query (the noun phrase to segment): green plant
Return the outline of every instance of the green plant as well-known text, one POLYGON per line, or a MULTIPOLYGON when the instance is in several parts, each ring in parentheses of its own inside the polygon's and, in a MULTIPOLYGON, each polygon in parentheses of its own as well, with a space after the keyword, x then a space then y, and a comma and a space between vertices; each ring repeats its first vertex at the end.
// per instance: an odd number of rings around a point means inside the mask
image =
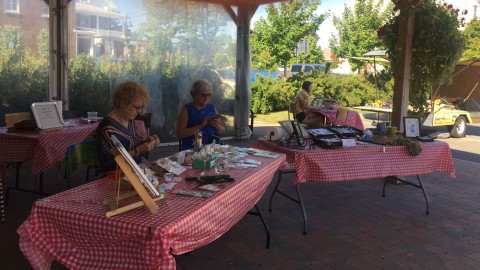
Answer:
MULTIPOLYGON (((450 5, 437 3, 435 0, 426 0, 423 4, 416 6, 411 6, 407 12, 415 12, 415 19, 413 40, 411 74, 410 80, 411 84, 409 101, 413 108, 419 112, 423 112, 429 96, 430 89, 434 83, 442 83, 451 81, 455 63, 459 60, 464 44, 464 40, 458 28, 460 22, 458 18, 459 9, 455 9, 450 5)), ((396 14, 378 31, 378 35, 383 41, 390 59, 392 68, 394 71, 399 62, 402 48, 397 46, 398 35, 398 31, 403 14, 396 14)))

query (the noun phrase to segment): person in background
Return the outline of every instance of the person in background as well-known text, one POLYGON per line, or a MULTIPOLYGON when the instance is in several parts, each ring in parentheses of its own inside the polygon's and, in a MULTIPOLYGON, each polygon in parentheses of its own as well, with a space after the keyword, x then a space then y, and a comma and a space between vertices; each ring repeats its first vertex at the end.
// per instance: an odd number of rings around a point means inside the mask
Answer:
POLYGON ((142 157, 146 157, 147 153, 160 143, 158 136, 152 135, 145 138, 141 138, 137 129, 134 124, 135 117, 146 109, 146 105, 150 98, 149 94, 143 85, 137 82, 131 81, 125 81, 117 86, 112 96, 114 110, 103 118, 96 130, 95 134, 100 167, 105 172, 116 169, 116 163, 110 149, 114 146, 111 137, 114 134, 136 162, 140 162, 142 157))
POLYGON ((311 127, 317 127, 325 125, 326 121, 325 116, 321 116, 317 115, 314 117, 306 115, 310 109, 314 109, 316 107, 309 105, 311 104, 310 99, 310 95, 312 88, 312 82, 308 81, 304 81, 302 85, 302 90, 297 93, 294 100, 295 110, 296 112, 295 119, 302 124, 307 125, 311 127))
POLYGON ((208 104, 212 96, 212 84, 203 78, 194 82, 190 90, 191 95, 193 100, 182 108, 177 119, 177 136, 181 141, 181 150, 184 150, 193 148, 194 144, 195 133, 199 131, 202 132, 202 143, 205 144, 211 142, 212 136, 217 136, 221 135, 225 132, 225 128, 217 111, 213 104, 208 104))

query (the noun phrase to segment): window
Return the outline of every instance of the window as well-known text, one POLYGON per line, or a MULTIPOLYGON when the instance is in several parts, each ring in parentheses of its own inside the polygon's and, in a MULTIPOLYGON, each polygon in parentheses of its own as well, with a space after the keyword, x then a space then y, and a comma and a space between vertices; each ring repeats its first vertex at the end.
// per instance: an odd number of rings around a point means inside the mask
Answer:
POLYGON ((311 66, 305 66, 304 71, 305 72, 309 72, 313 70, 313 67, 311 66))
POLYGON ((79 28, 89 28, 96 29, 97 27, 97 23, 96 16, 92 15, 88 15, 80 13, 79 12, 76 16, 76 26, 79 28))
POLYGON ((49 8, 48 4, 44 3, 43 2, 42 11, 42 17, 48 17, 49 15, 49 8))
POLYGON ((5 0, 5 12, 18 13, 19 13, 19 0, 5 0))

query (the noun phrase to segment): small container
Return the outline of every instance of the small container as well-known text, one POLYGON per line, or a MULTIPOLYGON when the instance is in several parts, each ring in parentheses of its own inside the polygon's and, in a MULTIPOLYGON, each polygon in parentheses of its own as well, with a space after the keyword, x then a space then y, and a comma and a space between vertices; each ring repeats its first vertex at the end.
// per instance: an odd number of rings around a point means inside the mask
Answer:
POLYGON ((97 118, 97 114, 99 113, 95 112, 87 112, 88 119, 91 120, 96 120, 97 118))
POLYGON ((164 176, 165 182, 168 183, 172 182, 174 176, 173 173, 167 172, 169 173, 165 173, 164 176))
POLYGON ((215 168, 215 172, 218 174, 225 174, 227 173, 228 163, 228 158, 225 156, 222 155, 217 158, 217 162, 215 168))

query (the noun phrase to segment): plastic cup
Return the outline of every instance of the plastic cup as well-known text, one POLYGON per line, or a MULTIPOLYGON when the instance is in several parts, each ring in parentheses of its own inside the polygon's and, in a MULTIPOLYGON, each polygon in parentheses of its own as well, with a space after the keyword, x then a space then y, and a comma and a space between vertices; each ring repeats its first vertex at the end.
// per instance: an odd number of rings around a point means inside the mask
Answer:
POLYGON ((165 173, 164 176, 165 182, 168 183, 172 182, 174 176, 173 173, 165 173))
POLYGON ((226 156, 219 156, 217 159, 217 163, 215 167, 215 172, 218 174, 223 174, 227 173, 228 159, 226 156))
POLYGON ((96 112, 87 112, 88 119, 92 120, 96 120, 97 116, 98 113, 96 112))

